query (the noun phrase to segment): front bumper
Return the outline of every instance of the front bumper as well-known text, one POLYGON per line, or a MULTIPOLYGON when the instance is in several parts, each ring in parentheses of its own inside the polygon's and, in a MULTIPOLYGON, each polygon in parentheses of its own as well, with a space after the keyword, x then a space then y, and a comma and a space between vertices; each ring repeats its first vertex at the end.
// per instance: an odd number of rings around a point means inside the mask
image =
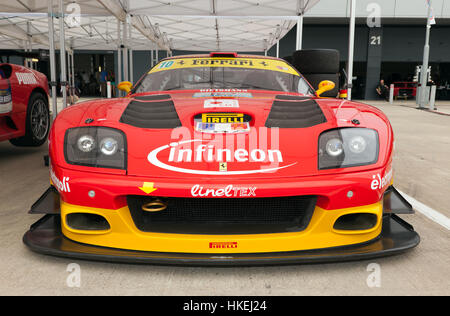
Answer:
POLYGON ((182 250, 169 252, 165 249, 161 251, 149 251, 129 250, 100 246, 90 245, 86 243, 74 241, 64 236, 62 229, 59 194, 52 186, 33 206, 30 213, 37 214, 47 214, 32 226, 23 238, 24 243, 32 250, 42 254, 79 259, 93 260, 111 262, 186 265, 197 265, 201 266, 212 265, 222 266, 231 265, 267 265, 330 262, 363 260, 398 254, 413 248, 419 244, 420 238, 411 225, 405 222, 395 214, 411 214, 413 209, 392 186, 385 192, 383 201, 381 227, 380 233, 370 240, 346 246, 330 247, 324 247, 320 249, 309 249, 290 251, 257 251, 255 246, 252 251, 234 252, 219 251, 214 253, 186 253, 182 250))
POLYGON ((335 262, 364 260, 399 254, 413 248, 419 244, 420 238, 410 225, 394 214, 387 214, 383 216, 382 231, 378 237, 370 242, 349 246, 315 250, 285 252, 232 254, 193 254, 133 251, 100 247, 83 244, 72 241, 62 235, 60 215, 48 214, 33 225, 23 238, 24 243, 32 250, 42 254, 77 259, 110 262, 148 264, 207 266, 245 266, 335 262))

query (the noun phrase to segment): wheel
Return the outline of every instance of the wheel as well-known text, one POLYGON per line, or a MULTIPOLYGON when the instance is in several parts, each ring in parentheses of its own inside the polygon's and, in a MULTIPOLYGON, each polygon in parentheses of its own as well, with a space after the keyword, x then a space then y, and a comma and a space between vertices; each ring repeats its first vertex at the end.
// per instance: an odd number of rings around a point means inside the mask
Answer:
POLYGON ((293 53, 293 66, 297 68, 297 70, 303 74, 334 74, 339 73, 340 63, 340 56, 339 51, 330 49, 313 49, 311 50, 300 50, 293 53))
POLYGON ((13 145, 23 147, 38 147, 42 145, 46 142, 49 133, 50 127, 50 116, 49 109, 48 100, 44 94, 35 92, 31 96, 29 100, 27 111, 26 122, 26 131, 25 136, 15 139, 9 140, 13 145))
POLYGON ((339 74, 306 74, 308 75, 304 75, 304 76, 313 87, 313 88, 317 90, 319 85, 321 81, 328 80, 334 82, 336 86, 333 90, 328 91, 322 94, 321 97, 327 97, 334 98, 338 97, 339 91, 339 74))

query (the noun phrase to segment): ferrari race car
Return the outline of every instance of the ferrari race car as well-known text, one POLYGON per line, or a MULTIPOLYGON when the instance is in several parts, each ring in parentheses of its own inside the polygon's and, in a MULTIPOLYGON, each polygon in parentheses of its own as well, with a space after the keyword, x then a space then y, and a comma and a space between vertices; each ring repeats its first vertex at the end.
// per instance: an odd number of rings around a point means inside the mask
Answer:
POLYGON ((35 147, 43 145, 46 141, 50 130, 50 123, 48 93, 48 82, 45 75, 36 71, 20 66, 12 64, 0 64, 0 141, 9 140, 13 145, 20 146, 30 146, 35 147))
POLYGON ((390 123, 381 111, 368 105, 341 100, 321 98, 322 94, 335 88, 333 82, 323 81, 316 92, 296 67, 280 59, 221 52, 208 55, 183 56, 164 59, 154 67, 133 87, 127 82, 119 84, 128 95, 124 98, 84 102, 60 112, 53 125, 49 139, 51 186, 33 206, 30 212, 47 214, 24 235, 24 243, 35 252, 65 257, 115 262, 202 265, 257 265, 325 262, 364 259, 400 253, 416 246, 420 238, 412 227, 396 215, 413 213, 412 208, 393 187, 392 155, 394 138, 390 123))

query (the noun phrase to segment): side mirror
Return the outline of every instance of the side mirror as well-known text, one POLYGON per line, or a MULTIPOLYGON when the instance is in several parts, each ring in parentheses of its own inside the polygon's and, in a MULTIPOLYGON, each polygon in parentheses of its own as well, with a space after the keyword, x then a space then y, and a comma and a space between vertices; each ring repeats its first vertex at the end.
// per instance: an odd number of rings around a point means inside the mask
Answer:
POLYGON ((117 87, 118 87, 118 89, 127 93, 128 94, 131 90, 133 86, 131 82, 125 81, 120 83, 119 83, 117 87))
POLYGON ((316 92, 317 96, 320 97, 320 95, 326 92, 334 89, 335 87, 335 83, 331 81, 326 80, 319 83, 318 89, 316 92))

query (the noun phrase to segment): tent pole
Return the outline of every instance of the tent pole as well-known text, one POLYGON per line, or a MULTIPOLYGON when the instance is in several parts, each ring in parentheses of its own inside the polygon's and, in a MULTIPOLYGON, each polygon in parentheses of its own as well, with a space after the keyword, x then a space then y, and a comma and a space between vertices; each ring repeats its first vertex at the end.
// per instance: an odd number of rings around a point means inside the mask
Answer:
POLYGON ((72 50, 71 57, 71 64, 72 82, 72 97, 76 96, 75 95, 75 78, 74 55, 75 51, 74 53, 73 42, 72 45, 71 52, 72 50))
POLYGON ((129 80, 132 84, 134 82, 134 78, 133 63, 133 51, 131 48, 129 51, 129 69, 130 67, 129 74, 129 80))
POLYGON ((53 0, 48 0, 48 25, 49 31, 48 35, 49 39, 50 70, 51 80, 50 84, 52 93, 52 112, 53 120, 56 118, 58 110, 57 109, 57 99, 56 80, 57 82, 56 75, 56 69, 54 37, 54 21, 53 4, 53 0))
POLYGON ((301 13, 298 18, 297 25, 297 29, 296 46, 296 50, 300 50, 302 49, 303 33, 303 13, 301 13))
POLYGON ((278 38, 276 45, 276 57, 279 58, 280 48, 280 41, 278 38))
POLYGON ((73 89, 74 85, 73 68, 73 55, 72 44, 71 46, 68 55, 68 66, 69 84, 69 94, 70 98, 69 102, 72 106, 73 102, 73 89))
MULTIPOLYGON (((129 81, 133 83, 134 81, 134 77, 133 60, 133 46, 131 45, 129 45, 129 65, 130 71, 129 69, 130 74, 129 75, 130 79, 129 81)), ((132 34, 132 28, 130 25, 129 30, 129 43, 131 44, 132 34)))
POLYGON ((355 26, 356 4, 356 0, 351 0, 350 20, 349 43, 348 69, 347 72, 348 80, 347 84, 348 94, 348 100, 352 100, 353 75, 354 50, 355 34, 355 26))
POLYGON ((123 24, 123 44, 122 48, 123 52, 123 73, 124 81, 129 81, 129 77, 128 60, 128 35, 129 19, 127 15, 126 21, 123 24))
MULTIPOLYGON (((117 22, 118 34, 118 41, 117 60, 117 74, 116 79, 117 79, 116 83, 118 84, 118 83, 122 82, 122 52, 121 30, 121 22, 118 18, 117 22)), ((121 96, 121 92, 122 91, 118 90, 118 96, 121 96)))
POLYGON ((61 75, 60 79, 63 99, 63 109, 67 108, 67 92, 66 88, 67 84, 67 72, 66 57, 65 40, 64 17, 64 5, 63 0, 59 0, 59 17, 60 39, 60 51, 61 75))
POLYGON ((151 57, 150 55, 151 61, 151 66, 153 69, 154 63, 154 50, 152 49, 151 48, 150 53, 151 57))
POLYGON ((430 48, 430 42, 431 20, 431 7, 432 3, 431 0, 428 5, 427 18, 426 35, 426 39, 424 49, 423 61, 421 74, 420 79, 419 108, 425 108, 428 103, 426 89, 427 89, 428 73, 429 64, 430 48))
MULTIPOLYGON (((31 32, 31 23, 29 22, 27 22, 27 37, 26 48, 26 52, 32 52, 31 32)), ((26 67, 32 69, 33 69, 33 63, 31 58, 27 58, 26 61, 26 67)))

